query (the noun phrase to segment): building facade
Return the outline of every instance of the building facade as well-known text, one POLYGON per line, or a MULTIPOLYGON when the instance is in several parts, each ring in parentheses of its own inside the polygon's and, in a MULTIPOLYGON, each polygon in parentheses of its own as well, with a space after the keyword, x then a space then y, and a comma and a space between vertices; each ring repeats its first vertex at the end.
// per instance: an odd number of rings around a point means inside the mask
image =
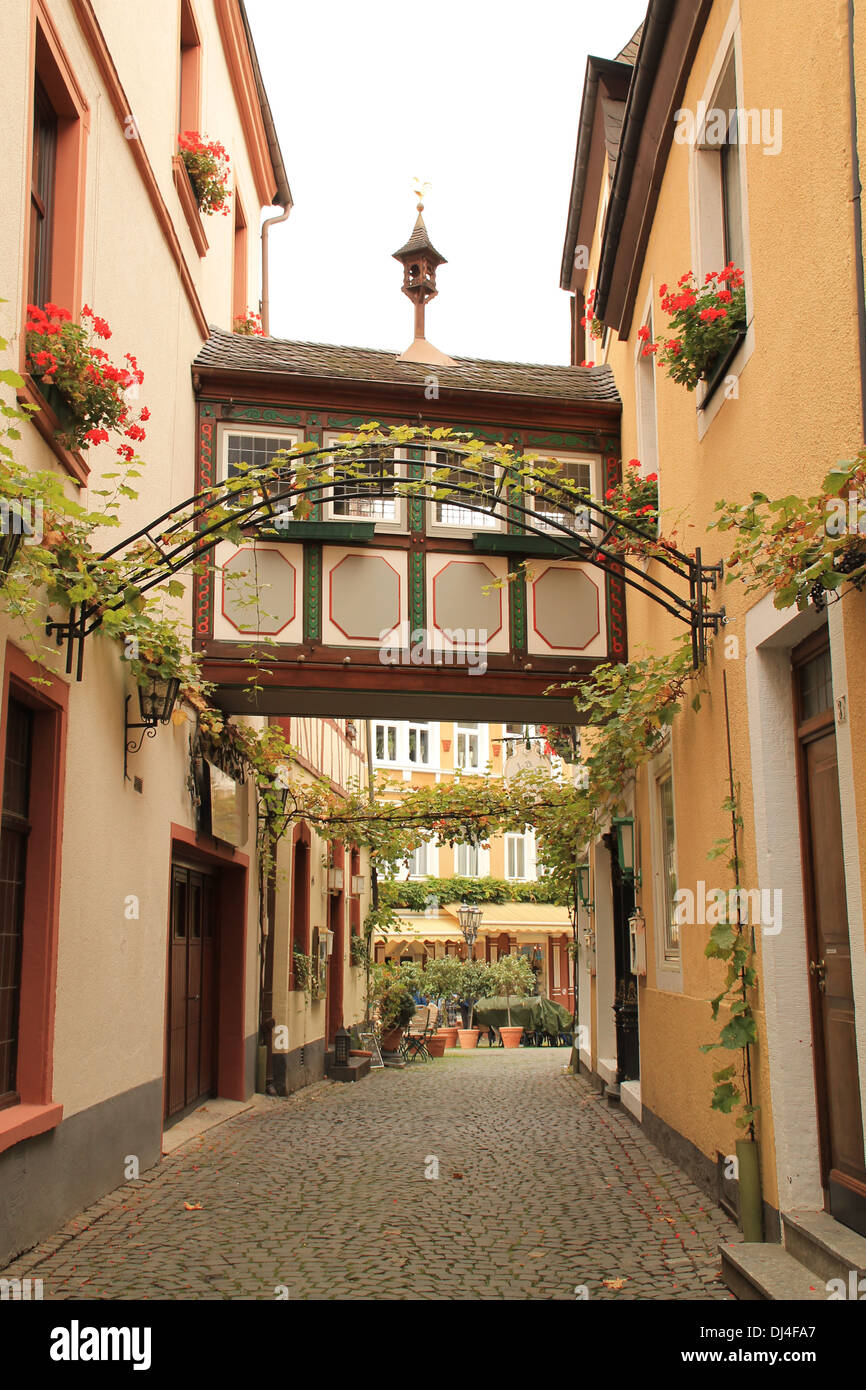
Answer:
MULTIPOLYGON (((260 893, 259 802, 249 768, 226 764, 201 736, 202 701, 179 697, 170 721, 145 738, 125 644, 98 631, 83 641, 81 669, 40 636, 47 616, 65 622, 61 609, 45 602, 28 628, 1 605, 3 824, 4 881, 0 991, 0 1261, 31 1245, 86 1205, 159 1161, 164 1128, 210 1094, 242 1102, 253 1094, 260 1050, 279 1026, 278 1044, 289 1060, 305 1040, 315 1045, 309 1075, 323 1074, 326 1008, 361 1012, 346 937, 358 903, 346 894, 329 915, 345 954, 327 956, 320 999, 300 1009, 286 997, 291 888, 277 880, 271 917, 260 893), (269 958, 271 998, 263 999, 263 962, 269 958)), ((120 497, 116 528, 97 532, 97 548, 133 534, 195 491, 197 410, 189 369, 213 323, 225 329, 260 306, 262 251, 257 229, 263 208, 284 221, 292 200, 244 9, 239 0, 162 0, 140 11, 97 0, 27 0, 0 15, 5 74, 2 130, 4 196, 0 228, 4 401, 34 404, 37 413, 8 442, 17 464, 55 479, 69 496, 95 511, 116 486, 117 454, 134 453, 124 433, 71 446, 45 384, 26 369, 27 305, 55 305, 75 321, 110 324, 109 359, 136 358, 143 379, 128 379, 128 401, 147 423, 141 477, 120 497), (205 132, 228 152, 228 216, 204 215, 180 154, 178 131, 205 132)), ((338 784, 361 755, 350 750, 343 728, 297 730, 298 777, 308 768, 338 784)), ((193 589, 184 570, 166 604, 189 629, 193 622, 193 589)), ((313 926, 326 925, 315 896, 308 898, 313 926)), ((239 721, 258 732, 268 721, 260 714, 239 721)))
MULTIPOLYGON (((590 58, 585 78, 561 281, 573 297, 572 357, 612 366, 623 401, 622 456, 639 458, 641 477, 657 474, 661 533, 676 533, 712 563, 727 558, 726 536, 710 529, 719 499, 746 502, 755 489, 774 497, 814 494, 837 459, 853 457, 864 440, 863 246, 856 207, 866 64, 866 30, 841 8, 838 24, 813 27, 808 7, 740 0, 651 0, 643 28, 614 61, 590 58), (699 285, 731 263, 745 274, 746 323, 714 374, 689 392, 665 371, 651 347, 666 329, 662 300, 692 270, 699 285), (816 301, 834 327, 829 371, 819 393, 804 388, 816 367, 807 323, 816 301), (810 265, 808 296, 792 291, 787 275, 794 264, 810 265), (788 216, 783 209, 802 206, 807 184, 810 216, 788 216), (810 113, 821 107, 820 135, 810 113)), ((581 1010, 584 1066, 613 1088, 656 1141, 723 1197, 738 1136, 732 1116, 711 1108, 712 1073, 736 1055, 699 1051, 718 1034, 707 1001, 719 991, 720 967, 704 955, 712 918, 701 905, 712 890, 728 891, 733 880, 707 853, 732 832, 728 795, 733 781, 743 822, 738 844, 741 886, 762 894, 760 916, 750 918, 759 980, 753 1004, 759 1037, 750 1050, 766 1236, 776 1240, 789 1213, 824 1213, 866 1234, 863 1120, 866 1110, 866 963, 860 819, 866 772, 862 755, 864 599, 856 592, 836 603, 780 608, 733 581, 712 596, 726 607, 726 624, 709 644, 701 708, 678 715, 666 744, 624 790, 634 827, 636 875, 623 878, 610 835, 589 846, 592 912, 582 911, 581 1010), (636 961, 629 957, 628 921, 636 901, 647 927, 636 961)), ((627 609, 631 651, 663 652, 675 635, 675 625, 661 608, 629 590, 627 609)))
MULTIPOLYGON (((477 844, 440 844, 434 839, 419 843, 409 860, 395 866, 395 879, 428 887, 427 901, 420 913, 398 907, 400 928, 375 938, 376 960, 410 958, 424 964, 430 958, 451 953, 465 958, 466 946, 456 914, 466 879, 498 880, 497 901, 485 900, 474 957, 491 962, 500 954, 524 954, 535 971, 539 993, 573 1011, 573 958, 568 946, 574 935, 568 907, 546 901, 533 826, 522 830, 494 834, 477 844), (449 892, 449 880, 458 880, 449 892)), ((416 721, 372 720, 373 770, 398 795, 405 784, 418 788, 460 775, 485 774, 494 779, 506 776, 509 762, 517 750, 525 750, 544 768, 546 739, 535 724, 485 724, 478 721, 416 721)), ((547 758, 551 776, 561 775, 559 759, 547 758)))

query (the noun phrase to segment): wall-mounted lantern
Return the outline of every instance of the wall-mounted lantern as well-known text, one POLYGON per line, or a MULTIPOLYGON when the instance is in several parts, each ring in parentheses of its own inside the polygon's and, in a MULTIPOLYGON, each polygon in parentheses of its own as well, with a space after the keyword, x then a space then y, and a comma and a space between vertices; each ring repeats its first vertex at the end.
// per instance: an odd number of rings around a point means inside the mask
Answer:
POLYGON ((636 886, 640 886, 640 873, 635 867, 635 822, 633 816, 613 817, 612 823, 616 834, 618 863, 622 875, 625 880, 632 881, 636 886))
POLYGON ((594 905, 590 898, 590 866, 588 861, 577 866, 577 893, 579 902, 586 911, 590 912, 594 911, 594 905))
POLYGON ((125 701, 125 726, 124 779, 130 781, 127 769, 127 754, 139 752, 145 736, 154 737, 159 724, 166 724, 170 721, 180 688, 180 680, 176 678, 165 678, 155 673, 150 673, 140 676, 138 689, 141 723, 129 722, 128 709, 131 696, 127 695, 125 701), (137 742, 129 738, 130 730, 142 730, 137 742))
POLYGON ((360 897, 364 893, 366 884, 366 876, 359 874, 353 874, 351 877, 351 885, 350 894, 354 897, 360 897))
POLYGON ((327 886, 330 893, 337 894, 343 890, 344 882, 344 872, 342 867, 338 866, 330 866, 327 871, 327 886))

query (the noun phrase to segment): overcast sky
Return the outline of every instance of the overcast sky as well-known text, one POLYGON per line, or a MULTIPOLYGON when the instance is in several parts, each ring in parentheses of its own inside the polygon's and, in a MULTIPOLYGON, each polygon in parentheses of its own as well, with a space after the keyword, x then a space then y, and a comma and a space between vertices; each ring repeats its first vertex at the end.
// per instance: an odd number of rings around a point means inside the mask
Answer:
POLYGON ((271 331, 275 336, 402 351, 412 340, 412 305, 400 292, 402 269, 390 256, 409 236, 416 216, 412 180, 430 181, 424 216, 432 242, 449 263, 438 271, 439 297, 427 308, 427 337, 451 355, 534 362, 568 362, 568 296, 559 289, 559 273, 586 56, 616 57, 644 17, 647 0, 439 0, 434 4, 408 4, 403 0, 246 0, 295 204, 288 222, 271 232, 271 331))

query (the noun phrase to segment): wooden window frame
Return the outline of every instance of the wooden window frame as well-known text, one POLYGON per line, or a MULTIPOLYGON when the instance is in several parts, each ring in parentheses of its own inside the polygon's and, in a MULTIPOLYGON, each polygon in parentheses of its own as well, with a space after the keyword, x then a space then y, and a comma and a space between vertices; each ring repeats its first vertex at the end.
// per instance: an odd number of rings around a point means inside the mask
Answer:
POLYGON ((247 293, 249 244, 249 237, 247 221, 237 187, 234 187, 234 208, 235 212, 232 275, 232 328, 235 320, 244 314, 247 308, 247 293))
POLYGON ((31 832, 25 886, 18 1035, 17 1090, 20 1100, 0 1111, 0 1150, 56 1127, 62 1119, 63 1106, 53 1101, 54 1024, 59 930, 63 802, 68 695, 67 685, 30 661, 18 648, 7 642, 5 654, 0 732, 0 800, 4 770, 7 717, 10 694, 34 711, 30 815, 31 832), (31 682, 34 674, 47 683, 36 688, 31 682))
POLYGON ((180 0, 179 10, 178 71, 178 133, 200 130, 201 110, 201 58, 202 54, 200 31, 192 0, 180 0))
MULTIPOLYGON (((81 309, 87 139, 90 123, 90 108, 43 0, 34 0, 31 30, 29 112, 26 163, 28 186, 31 177, 37 77, 57 118, 57 130, 48 300, 68 309, 74 320, 81 309)), ((31 228, 29 212, 24 226, 21 319, 19 370, 25 384, 17 393, 19 403, 28 403, 38 407, 32 422, 68 473, 81 483, 85 483, 90 471, 81 454, 63 447, 55 437, 60 425, 41 393, 37 382, 26 372, 26 308, 30 291, 31 228)))

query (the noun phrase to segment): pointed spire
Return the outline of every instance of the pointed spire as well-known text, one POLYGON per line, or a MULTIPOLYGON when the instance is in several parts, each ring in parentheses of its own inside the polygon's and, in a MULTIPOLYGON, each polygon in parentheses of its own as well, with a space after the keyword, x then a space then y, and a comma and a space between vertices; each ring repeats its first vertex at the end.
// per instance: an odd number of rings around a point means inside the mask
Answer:
POLYGON ((453 361, 427 342, 425 335, 425 310, 427 302, 436 296, 436 270, 448 261, 431 244, 423 217, 423 203, 420 192, 415 225, 409 240, 392 256, 403 264, 404 271, 402 292, 413 301, 415 308, 414 341, 400 359, 442 365, 453 364, 453 361))

